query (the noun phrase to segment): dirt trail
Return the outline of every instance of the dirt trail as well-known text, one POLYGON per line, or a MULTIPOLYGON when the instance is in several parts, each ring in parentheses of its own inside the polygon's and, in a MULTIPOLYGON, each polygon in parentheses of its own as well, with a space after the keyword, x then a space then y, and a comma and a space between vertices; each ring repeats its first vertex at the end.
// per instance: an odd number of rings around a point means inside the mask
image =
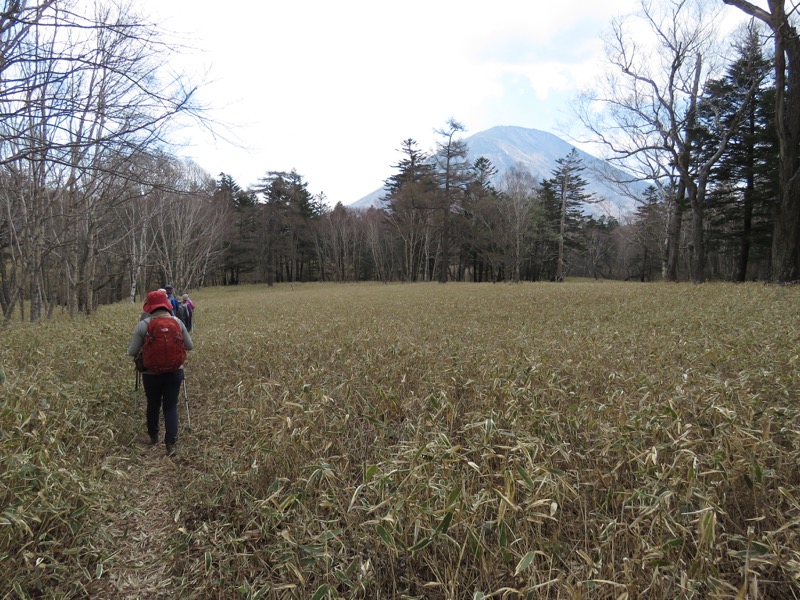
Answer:
POLYGON ((178 526, 174 520, 176 508, 176 486, 180 485, 175 476, 178 457, 166 457, 164 444, 152 446, 132 446, 134 455, 128 469, 129 478, 124 485, 125 506, 130 507, 118 522, 111 524, 119 541, 119 553, 115 560, 116 566, 110 573, 105 588, 109 598, 133 600, 157 600, 175 597, 171 573, 173 556, 168 544, 172 531, 178 526))
MULTIPOLYGON (((176 516, 180 506, 184 485, 198 475, 194 470, 194 462, 188 458, 198 451, 198 443, 205 433, 188 427, 183 394, 179 402, 179 431, 176 455, 166 456, 164 442, 147 446, 147 435, 141 432, 129 446, 129 460, 124 468, 125 478, 120 480, 120 505, 112 510, 114 517, 108 525, 118 542, 118 552, 107 571, 90 592, 91 598, 102 600, 163 600, 177 598, 174 577, 175 550, 169 546, 174 543, 176 530, 180 525, 180 519, 176 516)), ((138 429, 145 429, 144 394, 140 390, 131 401, 142 408, 136 416, 138 429)), ((193 423, 196 411, 202 420, 202 410, 198 398, 190 399, 193 423)), ((163 415, 161 421, 163 437, 163 415)))
POLYGON ((126 474, 120 481, 119 505, 111 508, 108 526, 117 541, 117 555, 112 559, 106 572, 88 591, 92 600, 165 600, 180 597, 181 593, 176 591, 175 571, 176 557, 174 547, 177 530, 181 525, 180 510, 185 486, 200 475, 196 463, 197 453, 202 452, 209 433, 195 425, 204 421, 204 398, 194 390, 190 378, 188 403, 191 411, 192 428, 187 420, 185 388, 181 390, 178 403, 179 421, 177 453, 167 457, 163 437, 163 415, 160 416, 160 442, 150 446, 145 431, 145 397, 142 388, 130 392, 130 405, 137 407, 131 416, 135 421, 135 429, 141 433, 126 447, 126 465, 118 468, 126 474))

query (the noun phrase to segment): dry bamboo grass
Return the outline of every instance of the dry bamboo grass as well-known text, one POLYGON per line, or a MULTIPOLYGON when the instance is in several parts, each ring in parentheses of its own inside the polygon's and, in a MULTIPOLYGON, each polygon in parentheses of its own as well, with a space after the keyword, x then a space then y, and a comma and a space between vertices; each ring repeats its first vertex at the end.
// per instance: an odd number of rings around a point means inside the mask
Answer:
POLYGON ((563 285, 311 285, 208 290, 196 295, 201 319, 188 369, 193 430, 182 434, 175 462, 136 446, 143 419, 142 397, 133 396, 130 363, 122 354, 139 307, 107 306, 92 321, 16 327, 4 335, 0 364, 6 373, 1 466, 0 593, 22 597, 261 598, 796 598, 800 574, 800 501, 798 387, 799 289, 756 285, 646 285, 576 282, 563 285))

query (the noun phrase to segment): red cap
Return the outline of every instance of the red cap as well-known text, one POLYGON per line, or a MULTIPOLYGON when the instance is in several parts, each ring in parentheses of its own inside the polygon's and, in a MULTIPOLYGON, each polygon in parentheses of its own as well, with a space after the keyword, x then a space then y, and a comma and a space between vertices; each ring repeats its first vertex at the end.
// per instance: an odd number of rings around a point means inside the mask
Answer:
POLYGON ((169 311, 172 310, 172 305, 164 291, 160 290, 155 290, 147 294, 146 300, 143 306, 143 311, 150 313, 159 308, 163 308, 169 311))

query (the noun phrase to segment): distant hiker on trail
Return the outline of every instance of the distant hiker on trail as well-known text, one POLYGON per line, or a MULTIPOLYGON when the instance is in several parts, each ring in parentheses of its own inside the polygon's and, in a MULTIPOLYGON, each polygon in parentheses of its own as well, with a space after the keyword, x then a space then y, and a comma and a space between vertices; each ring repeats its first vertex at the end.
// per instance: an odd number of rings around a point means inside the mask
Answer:
POLYGON ((184 314, 185 318, 182 319, 188 331, 191 332, 192 328, 193 313, 195 307, 188 294, 184 293, 182 296, 181 306, 182 306, 184 310, 184 314))
POLYGON ((163 287, 171 304, 171 314, 177 316, 178 307, 180 302, 174 295, 174 289, 171 284, 167 284, 163 287))
POLYGON ((133 332, 128 351, 129 356, 137 357, 141 350, 142 368, 142 381, 147 399, 146 422, 151 445, 158 444, 160 413, 163 409, 165 432, 164 442, 168 456, 175 453, 178 429, 178 401, 181 384, 184 378, 183 364, 185 360, 187 351, 193 349, 193 343, 184 323, 169 313, 172 305, 165 292, 157 290, 148 293, 142 310, 151 315, 139 322, 133 332))
POLYGON ((189 324, 189 315, 186 307, 178 298, 174 293, 175 289, 169 283, 163 287, 167 293, 167 297, 172 305, 172 309, 171 314, 181 320, 186 327, 187 330, 191 331, 189 324))
POLYGON ((189 293, 184 293, 182 296, 182 301, 183 303, 188 305, 192 311, 194 310, 195 306, 188 294, 189 293))
POLYGON ((186 306, 174 295, 174 289, 171 284, 167 284, 164 288, 171 304, 172 305, 171 314, 179 318, 186 326, 188 331, 190 330, 189 323, 189 319, 186 306))

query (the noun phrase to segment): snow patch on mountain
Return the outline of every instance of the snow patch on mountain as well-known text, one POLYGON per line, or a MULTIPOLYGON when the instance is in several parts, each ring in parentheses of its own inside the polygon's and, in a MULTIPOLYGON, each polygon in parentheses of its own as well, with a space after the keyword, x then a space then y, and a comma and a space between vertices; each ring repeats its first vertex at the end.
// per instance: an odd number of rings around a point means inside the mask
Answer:
MULTIPOLYGON (((594 215, 607 214, 618 218, 621 214, 633 211, 635 204, 634 197, 640 197, 648 185, 643 182, 630 182, 631 177, 627 173, 576 147, 555 135, 544 131, 513 126, 497 126, 465 138, 469 151, 468 157, 470 164, 482 156, 489 159, 498 172, 492 183, 501 190, 504 173, 515 165, 521 164, 539 181, 550 178, 558 166, 557 160, 565 158, 573 149, 577 150, 585 168, 581 175, 588 183, 586 191, 592 194, 598 203, 586 206, 586 212, 594 215), (617 185, 611 181, 629 182, 617 185)), ((386 189, 380 188, 348 206, 354 208, 383 207, 385 203, 386 189)))

